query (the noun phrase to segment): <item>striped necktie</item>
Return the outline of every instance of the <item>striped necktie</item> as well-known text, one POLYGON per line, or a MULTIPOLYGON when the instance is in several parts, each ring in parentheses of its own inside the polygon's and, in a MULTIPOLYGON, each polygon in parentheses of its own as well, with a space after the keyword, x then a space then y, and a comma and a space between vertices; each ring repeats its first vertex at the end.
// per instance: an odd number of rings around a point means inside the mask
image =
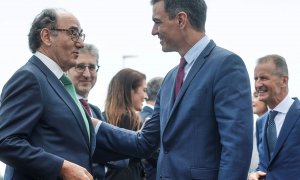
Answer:
POLYGON ((268 142, 269 156, 271 160, 276 143, 277 139, 277 135, 276 126, 274 119, 278 112, 273 110, 269 112, 268 120, 267 133, 267 144, 268 142))

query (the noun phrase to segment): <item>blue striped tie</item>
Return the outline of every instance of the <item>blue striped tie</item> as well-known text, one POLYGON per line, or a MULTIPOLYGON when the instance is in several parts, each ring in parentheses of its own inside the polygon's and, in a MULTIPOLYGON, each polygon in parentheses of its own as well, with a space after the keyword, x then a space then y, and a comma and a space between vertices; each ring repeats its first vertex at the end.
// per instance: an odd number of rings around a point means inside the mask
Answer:
POLYGON ((277 139, 277 134, 276 127, 274 119, 278 112, 273 110, 269 112, 268 120, 267 133, 267 140, 269 152, 269 156, 271 160, 276 143, 277 139))

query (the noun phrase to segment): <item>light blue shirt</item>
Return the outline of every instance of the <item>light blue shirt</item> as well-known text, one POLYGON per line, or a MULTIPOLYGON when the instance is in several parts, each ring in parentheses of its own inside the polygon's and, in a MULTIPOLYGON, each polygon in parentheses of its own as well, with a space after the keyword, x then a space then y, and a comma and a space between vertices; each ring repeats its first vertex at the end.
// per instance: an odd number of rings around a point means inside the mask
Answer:
MULTIPOLYGON (((184 69, 184 81, 186 77, 193 65, 198 56, 199 56, 208 44, 209 44, 210 40, 208 37, 208 36, 205 35, 202 39, 197 42, 184 56, 185 60, 186 60, 187 64, 184 69)), ((95 132, 97 133, 100 126, 102 122, 100 121, 99 121, 95 128, 95 132)))
POLYGON ((283 124, 286 116, 288 112, 294 101, 294 100, 287 95, 273 110, 277 111, 278 113, 275 117, 274 119, 276 127, 277 133, 277 137, 278 137, 283 124))
POLYGON ((193 65, 198 56, 199 56, 208 44, 209 44, 210 40, 206 34, 202 39, 197 42, 184 56, 185 59, 187 63, 184 69, 184 81, 186 77, 193 65))

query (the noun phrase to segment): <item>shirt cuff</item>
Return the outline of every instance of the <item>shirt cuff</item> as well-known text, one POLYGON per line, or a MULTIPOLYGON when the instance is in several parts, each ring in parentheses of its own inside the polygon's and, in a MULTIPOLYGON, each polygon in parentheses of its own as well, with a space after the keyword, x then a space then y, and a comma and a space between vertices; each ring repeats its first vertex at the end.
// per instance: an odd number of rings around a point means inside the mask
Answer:
POLYGON ((102 122, 101 119, 96 125, 95 130, 96 135, 102 122))

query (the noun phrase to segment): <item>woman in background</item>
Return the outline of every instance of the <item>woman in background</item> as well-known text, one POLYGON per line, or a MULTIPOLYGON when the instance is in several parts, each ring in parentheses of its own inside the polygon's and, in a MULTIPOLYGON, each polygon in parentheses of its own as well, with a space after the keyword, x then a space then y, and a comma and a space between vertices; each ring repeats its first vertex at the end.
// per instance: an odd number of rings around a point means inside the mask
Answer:
POLYGON ((251 161, 249 172, 253 172, 258 167, 259 159, 259 155, 261 147, 260 148, 259 144, 262 143, 262 137, 258 137, 261 136, 262 129, 258 129, 258 127, 257 122, 258 124, 260 120, 259 117, 260 117, 265 113, 268 111, 267 105, 263 102, 259 100, 258 95, 258 94, 255 90, 253 93, 252 100, 253 114, 258 116, 254 122, 254 127, 253 144, 252 160, 251 161), (257 139, 259 139, 258 143, 257 140, 257 139))
MULTIPOLYGON (((107 122, 116 126, 127 129, 136 131, 141 128, 141 121, 138 112, 142 110, 144 100, 148 98, 146 91, 146 75, 142 73, 135 70, 128 68, 126 68, 119 71, 112 79, 109 84, 107 97, 105 103, 105 110, 103 114, 107 122)), ((142 164, 140 159, 134 158, 130 159, 127 165, 126 160, 111 162, 109 164, 105 180, 120 180, 122 179, 139 180, 143 179, 144 173, 142 164)))
POLYGON ((259 100, 258 95, 259 94, 255 91, 253 94, 252 99, 253 113, 257 115, 259 117, 260 117, 265 113, 269 110, 268 109, 266 103, 263 102, 259 100))

